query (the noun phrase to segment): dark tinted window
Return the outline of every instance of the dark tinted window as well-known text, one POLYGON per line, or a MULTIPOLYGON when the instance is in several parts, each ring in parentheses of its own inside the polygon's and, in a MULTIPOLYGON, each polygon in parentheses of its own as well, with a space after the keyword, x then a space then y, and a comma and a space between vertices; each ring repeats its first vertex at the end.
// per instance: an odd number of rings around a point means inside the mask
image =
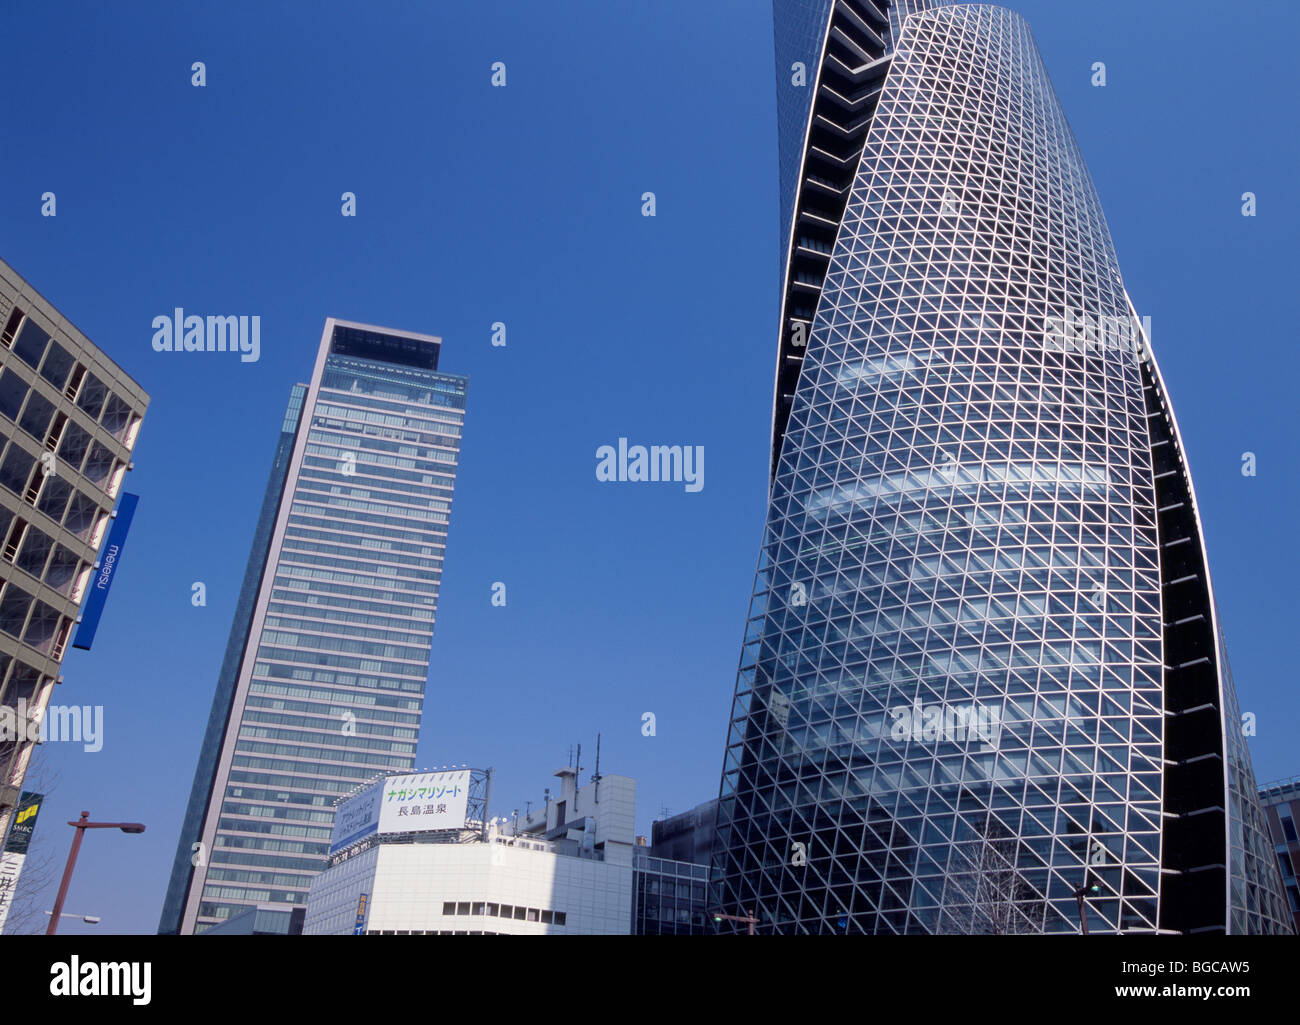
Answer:
POLYGON ((92 443, 82 472, 90 480, 97 485, 104 486, 111 473, 114 463, 113 454, 105 447, 97 441, 92 443))
POLYGON ((65 595, 69 594, 75 581, 80 564, 80 560, 75 553, 61 545, 56 544, 46 572, 45 583, 65 595))
POLYGON ((90 435, 76 424, 69 422, 66 427, 58 451, 59 458, 68 464, 73 470, 79 470, 91 440, 90 435))
POLYGON ((6 347, 10 344, 24 315, 23 311, 18 307, 14 306, 10 312, 3 331, 3 343, 6 347))
MULTIPOLYGON (((15 705, 20 698, 25 698, 30 701, 34 697, 41 680, 41 675, 38 671, 22 662, 16 662, 8 684, 5 698, 6 704, 15 705)), ((4 603, 0 601, 0 607, 4 603)))
POLYGON ((26 407, 19 422, 21 428, 39 442, 44 443, 55 408, 52 403, 34 390, 30 396, 26 407))
POLYGON ((33 609, 30 621, 22 641, 46 655, 50 652, 60 620, 60 613, 42 601, 33 601, 33 609))
POLYGON ((20 635, 32 597, 14 584, 10 583, 5 588, 3 595, 0 595, 0 630, 16 638, 20 635))
POLYGON ((28 527, 21 547, 15 559, 15 565, 40 580, 53 544, 53 540, 41 531, 33 527, 28 527))
POLYGON ((119 439, 123 438, 131 417, 131 410, 129 405, 115 394, 111 394, 107 401, 101 421, 102 426, 112 434, 119 439))
POLYGON ((67 517, 64 526, 83 540, 87 539, 100 514, 100 508, 94 500, 80 492, 74 491, 69 505, 67 517))
POLYGON ((32 470, 36 459, 24 451, 15 444, 11 444, 0 466, 0 484, 21 497, 25 494, 32 470))
POLYGON ((50 346, 43 365, 40 370, 41 376, 59 390, 63 390, 72 367, 75 363, 74 357, 61 347, 57 342, 53 342, 50 346))
POLYGON ((66 481, 56 476, 50 476, 45 479, 41 493, 36 505, 39 510, 49 516, 57 522, 61 522, 69 497, 73 490, 72 486, 66 481))
POLYGON ((5 371, 0 378, 0 412, 13 421, 17 421, 19 411, 29 389, 28 384, 20 377, 11 371, 5 371))
POLYGON ((20 358, 34 369, 39 366, 50 336, 40 328, 29 318, 24 324, 13 346, 13 352, 20 358))
POLYGON ((77 405, 89 414, 92 418, 97 420, 104 405, 109 391, 104 384, 91 373, 87 373, 77 399, 77 405))

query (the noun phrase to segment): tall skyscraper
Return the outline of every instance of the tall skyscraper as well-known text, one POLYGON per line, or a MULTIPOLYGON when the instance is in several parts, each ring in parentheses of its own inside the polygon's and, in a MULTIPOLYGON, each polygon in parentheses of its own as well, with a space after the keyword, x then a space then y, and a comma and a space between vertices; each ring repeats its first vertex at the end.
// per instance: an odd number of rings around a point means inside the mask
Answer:
POLYGON ((335 798, 378 773, 413 770, 469 379, 438 372, 439 338, 330 319, 326 323, 311 382, 293 389, 277 446, 197 768, 160 923, 160 933, 193 933, 255 905, 282 909, 304 904, 311 878, 326 866, 335 798))
POLYGON ((36 725, 45 716, 89 581, 127 470, 150 396, 4 261, 0 263, 0 500, 0 708, 0 840, 7 832, 36 741, 36 725))
POLYGON ((782 301, 768 517, 736 690, 721 790, 714 904, 733 916, 756 914, 759 932, 1076 932, 1081 897, 1092 932, 1289 932, 1277 867, 1268 845, 1217 615, 1192 484, 1166 389, 1123 282, 1096 192, 1026 23, 1007 9, 919 0, 775 0, 781 189, 782 301))

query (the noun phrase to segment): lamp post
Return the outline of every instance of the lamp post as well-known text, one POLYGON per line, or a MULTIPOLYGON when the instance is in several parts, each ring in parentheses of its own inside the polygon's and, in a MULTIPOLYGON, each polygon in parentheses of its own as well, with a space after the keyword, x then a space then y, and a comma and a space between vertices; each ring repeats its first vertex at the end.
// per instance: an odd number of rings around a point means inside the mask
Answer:
MULTIPOLYGON (((61 917, 79 918, 87 924, 99 924, 101 920, 100 916, 84 915, 80 915, 73 913, 65 913, 61 913, 61 917)), ((44 912, 47 916, 53 913, 48 910, 44 912)))
POLYGON ((1100 886, 1094 873, 1089 869, 1085 875, 1085 880, 1082 886, 1076 889, 1074 893, 1078 906, 1080 921, 1081 935, 1089 935, 1089 931, 1086 916, 1085 899, 1100 894, 1100 886))
POLYGON ((751 908, 749 915, 736 916, 719 913, 714 913, 713 918, 715 923, 720 923, 723 921, 731 921, 748 924, 748 935, 752 936, 756 934, 755 926, 758 922, 751 908))
POLYGON ((139 834, 145 832, 145 826, 140 823, 102 822, 89 822, 89 812, 82 811, 79 820, 68 822, 76 831, 54 906, 50 914, 51 918, 46 934, 51 936, 56 933, 59 920, 63 915, 63 908, 85 829, 114 828, 130 834, 139 834))

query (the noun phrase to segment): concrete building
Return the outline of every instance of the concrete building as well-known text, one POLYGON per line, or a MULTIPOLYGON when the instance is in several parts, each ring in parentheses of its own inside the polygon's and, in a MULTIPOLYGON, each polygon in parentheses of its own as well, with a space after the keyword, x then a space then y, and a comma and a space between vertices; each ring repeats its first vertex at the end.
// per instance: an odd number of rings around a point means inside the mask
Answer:
POLYGON ((0 840, 7 834, 37 738, 37 723, 44 721, 79 611, 108 530, 148 403, 149 395, 15 271, 0 260, 0 732, 0 840))
MULTIPOLYGON (((364 824, 334 831, 342 841, 360 833, 361 837, 333 852, 329 867, 314 880, 308 894, 303 934, 512 934, 529 935, 628 934, 631 926, 636 781, 610 774, 579 788, 576 769, 566 767, 556 772, 560 792, 531 813, 483 821, 487 797, 475 798, 475 782, 487 774, 476 775, 470 786, 470 802, 458 827, 440 821, 436 830, 385 831, 382 820, 374 831, 364 824)), ((407 787, 389 776, 383 789, 385 813, 407 787)), ((337 817, 355 814, 349 805, 367 800, 369 785, 336 806, 337 817)))
POLYGON ((650 844, 652 854, 656 857, 704 865, 710 864, 716 842, 718 800, 712 799, 684 812, 655 821, 652 825, 650 844))
POLYGON ((632 912, 632 933, 639 935, 702 935, 716 932, 710 913, 708 886, 709 865, 655 857, 652 849, 639 847, 635 851, 633 879, 634 897, 632 912))
POLYGON ((715 846, 717 799, 700 804, 688 811, 653 822, 649 847, 636 847, 635 854, 633 932, 639 935, 700 935, 716 933, 709 902, 708 873, 715 846))

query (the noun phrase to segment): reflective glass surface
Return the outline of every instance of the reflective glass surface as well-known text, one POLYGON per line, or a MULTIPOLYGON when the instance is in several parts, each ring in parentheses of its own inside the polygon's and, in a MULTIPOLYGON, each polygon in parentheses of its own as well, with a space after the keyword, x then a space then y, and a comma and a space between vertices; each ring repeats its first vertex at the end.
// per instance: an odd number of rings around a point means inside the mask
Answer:
POLYGON ((288 411, 213 710, 160 928, 167 932, 218 923, 253 903, 304 904, 311 879, 325 864, 335 797, 379 773, 412 770, 424 694, 468 381, 436 370, 437 344, 340 324, 334 330, 318 389, 296 390, 288 411), (190 869, 190 845, 214 829, 207 864, 190 869), (201 888, 195 921, 187 920, 186 897, 201 888), (232 750, 225 738, 237 732, 232 750))
MULTIPOLYGON (((893 5, 892 28, 914 7, 898 39, 822 278, 809 276, 808 339, 783 425, 778 384, 777 451, 768 519, 736 690, 721 792, 714 903, 733 914, 757 913, 761 932, 1077 932, 1077 888, 1097 883, 1086 908, 1092 932, 1281 931, 1285 905, 1263 837, 1225 656, 1207 625, 1215 620, 1193 495, 1154 360, 1128 300, 1097 195, 1028 28, 1018 15, 992 6, 893 5), (1219 718, 1208 781, 1166 766, 1166 713, 1178 707, 1183 680, 1164 664, 1165 646, 1199 649, 1219 718), (1218 894, 1218 913, 1199 919, 1162 888, 1162 870, 1190 878, 1218 857, 1218 883, 1186 883, 1218 894), (1194 638, 1172 629, 1161 610, 1174 600, 1193 604, 1202 624, 1194 638), (1162 822, 1213 812, 1201 834, 1182 822, 1162 852, 1162 822), (1186 556, 1161 552, 1162 532, 1193 543, 1186 556), (1184 561, 1194 591, 1168 593, 1184 561), (1231 885, 1223 886, 1224 834, 1231 835, 1231 885), (1187 511, 1184 521, 1158 518, 1170 507, 1187 511), (1189 840, 1182 862, 1173 836, 1189 840)), ((808 13, 808 4, 777 4, 778 89, 789 79, 781 35, 808 13)), ((787 178, 792 105, 781 111, 782 199, 802 204, 787 178)))

